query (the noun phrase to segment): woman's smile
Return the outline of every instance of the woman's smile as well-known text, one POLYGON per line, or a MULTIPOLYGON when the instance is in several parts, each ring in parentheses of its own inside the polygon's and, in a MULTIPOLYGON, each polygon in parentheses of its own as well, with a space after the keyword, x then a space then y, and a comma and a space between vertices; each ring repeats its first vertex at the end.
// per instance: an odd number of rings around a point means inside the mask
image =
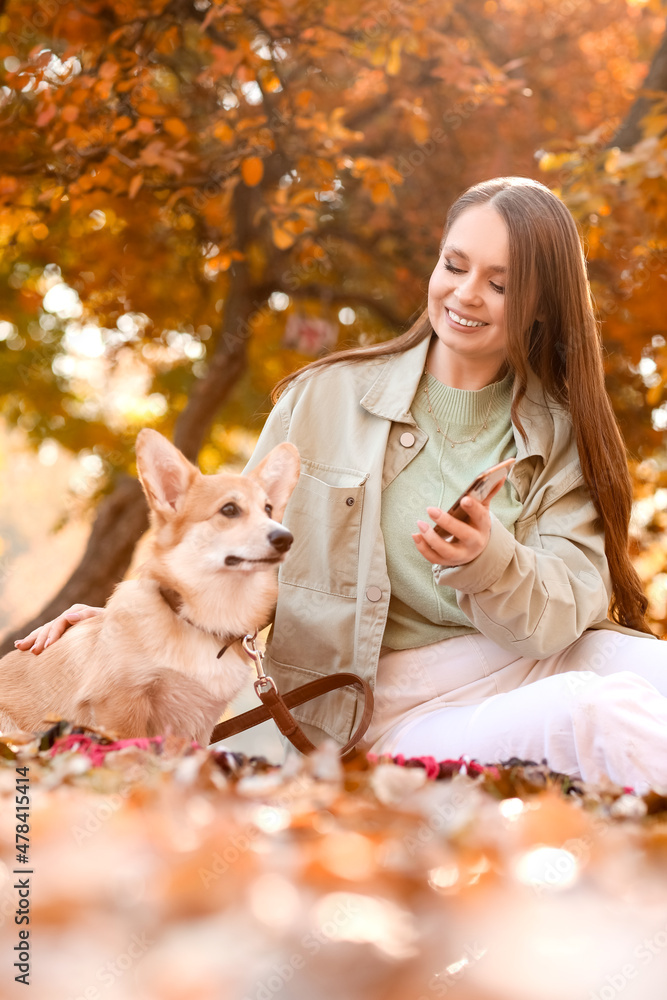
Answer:
POLYGON ((462 326, 470 328, 477 328, 488 325, 488 323, 473 318, 461 312, 456 312, 451 308, 444 306, 448 317, 454 326, 462 326))

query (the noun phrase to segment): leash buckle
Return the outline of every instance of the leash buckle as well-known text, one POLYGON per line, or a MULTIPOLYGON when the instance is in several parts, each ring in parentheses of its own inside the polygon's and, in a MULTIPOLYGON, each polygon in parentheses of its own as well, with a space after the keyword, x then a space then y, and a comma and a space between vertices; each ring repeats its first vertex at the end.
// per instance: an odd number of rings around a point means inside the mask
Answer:
POLYGON ((257 678, 254 682, 254 689, 258 696, 271 689, 277 694, 277 688, 273 678, 265 674, 263 667, 263 652, 257 648, 256 644, 257 630, 252 635, 248 634, 243 638, 242 643, 244 649, 254 662, 257 678))

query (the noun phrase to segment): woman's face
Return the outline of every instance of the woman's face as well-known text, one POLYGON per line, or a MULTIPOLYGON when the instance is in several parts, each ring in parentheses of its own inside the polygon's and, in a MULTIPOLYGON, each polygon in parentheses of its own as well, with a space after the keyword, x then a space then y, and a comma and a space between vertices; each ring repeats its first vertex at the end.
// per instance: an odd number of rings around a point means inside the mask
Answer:
POLYGON ((447 353, 453 352, 460 361, 479 362, 499 368, 504 358, 506 341, 504 288, 508 263, 508 236, 506 224, 497 211, 487 204, 467 208, 451 226, 437 264, 430 278, 428 294, 428 313, 433 329, 447 353))

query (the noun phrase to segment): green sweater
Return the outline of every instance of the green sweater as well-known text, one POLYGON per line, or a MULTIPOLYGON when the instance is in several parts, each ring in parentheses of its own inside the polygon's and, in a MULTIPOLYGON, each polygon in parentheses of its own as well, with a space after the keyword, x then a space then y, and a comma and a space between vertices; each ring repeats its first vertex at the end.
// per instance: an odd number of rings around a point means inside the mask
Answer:
MULTIPOLYGON (((391 595, 383 645, 393 649, 415 648, 451 637, 478 632, 457 605, 455 589, 435 583, 431 565, 419 552, 410 534, 418 530, 417 519, 430 522, 425 508, 432 505, 446 511, 478 474, 487 468, 516 455, 516 447, 510 417, 512 375, 480 390, 464 390, 448 387, 426 372, 422 376, 411 409, 415 422, 430 436, 422 450, 385 489, 382 500, 381 525, 385 542, 388 575, 391 583, 391 595), (453 446, 436 428, 436 421, 442 431, 455 441, 463 441, 477 434, 476 440, 453 446), (427 384, 433 412, 429 413, 424 389, 427 384), (477 433, 488 413, 487 428, 477 433)), ((491 508, 502 523, 512 532, 522 507, 513 486, 507 481, 491 502, 491 508)))

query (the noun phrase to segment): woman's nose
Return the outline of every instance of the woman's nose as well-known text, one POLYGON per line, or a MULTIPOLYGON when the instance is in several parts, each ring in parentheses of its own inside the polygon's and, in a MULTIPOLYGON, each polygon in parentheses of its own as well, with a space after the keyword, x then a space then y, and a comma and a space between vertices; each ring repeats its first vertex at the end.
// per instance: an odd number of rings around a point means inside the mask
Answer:
POLYGON ((461 302, 471 302, 480 299, 477 277, 469 272, 458 285, 457 292, 457 296, 461 302))

